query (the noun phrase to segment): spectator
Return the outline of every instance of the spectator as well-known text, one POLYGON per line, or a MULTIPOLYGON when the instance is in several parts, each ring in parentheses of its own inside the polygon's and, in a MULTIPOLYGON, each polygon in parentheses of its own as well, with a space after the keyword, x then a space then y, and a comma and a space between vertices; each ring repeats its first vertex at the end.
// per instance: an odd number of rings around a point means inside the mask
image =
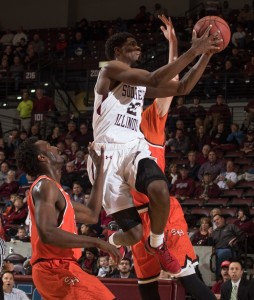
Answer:
POLYGON ((23 81, 24 67, 19 56, 15 55, 13 59, 13 64, 11 64, 10 69, 9 69, 11 77, 14 81, 14 87, 16 92, 20 90, 21 85, 23 81))
POLYGON ((238 22, 239 22, 250 29, 253 24, 254 17, 253 12, 250 7, 249 4, 245 3, 243 8, 240 12, 238 16, 238 22))
POLYGON ((30 138, 34 139, 39 140, 41 139, 40 128, 40 123, 36 123, 32 125, 30 130, 29 137, 30 138))
POLYGON ((78 31, 75 34, 73 41, 72 41, 68 47, 68 55, 72 57, 80 57, 85 56, 89 54, 89 50, 87 45, 82 34, 82 32, 78 31))
POLYGON ((254 169, 252 168, 249 169, 245 172, 242 174, 238 175, 238 181, 244 180, 249 182, 250 181, 254 181, 254 169))
POLYGON ((82 150, 86 150, 90 141, 91 143, 93 140, 93 132, 88 129, 88 125, 85 123, 81 123, 79 127, 79 130, 80 132, 76 139, 76 140, 79 144, 79 145, 82 150))
POLYGON ((249 207, 247 206, 242 206, 244 207, 240 207, 238 211, 238 218, 234 223, 238 228, 247 234, 247 241, 248 253, 253 253, 254 249, 254 222, 251 220, 249 207))
POLYGON ((108 278, 109 278, 113 277, 117 275, 118 276, 120 276, 119 270, 117 266, 117 264, 113 259, 112 257, 109 257, 109 270, 105 277, 108 278))
POLYGON ((210 173, 205 173, 203 177, 202 183, 197 186, 194 193, 194 196, 198 198, 202 199, 206 201, 211 198, 215 198, 219 196, 221 192, 218 186, 212 181, 212 177, 210 173))
POLYGON ((245 110, 247 114, 246 118, 243 123, 241 129, 245 131, 248 131, 246 130, 251 129, 250 127, 252 122, 254 121, 254 100, 250 100, 247 105, 244 109, 245 110))
POLYGON ((238 24, 235 32, 233 32, 231 40, 233 45, 237 48, 240 49, 244 49, 246 44, 246 34, 242 25, 240 24, 238 24))
POLYGON ((243 139, 242 148, 241 146, 240 151, 244 152, 246 154, 254 150, 254 131, 252 130, 248 130, 248 131, 246 135, 244 141, 243 139))
POLYGON ((254 55, 252 55, 250 59, 250 61, 248 61, 244 67, 244 72, 246 77, 250 77, 253 78, 254 74, 254 55))
POLYGON ((70 150, 70 154, 68 156, 68 160, 71 161, 75 160, 76 159, 76 155, 79 149, 79 144, 77 142, 73 141, 71 144, 70 150))
POLYGON ((196 181, 197 179, 198 181, 198 173, 200 166, 201 165, 197 163, 196 158, 196 152, 194 151, 190 151, 188 154, 188 160, 187 167, 189 171, 189 177, 196 181))
POLYGON ((78 138, 79 134, 76 128, 76 123, 72 120, 70 120, 67 125, 67 131, 61 138, 61 140, 64 140, 67 136, 72 138, 73 141, 76 141, 78 138))
POLYGON ((25 292, 19 289, 15 288, 14 287, 14 276, 12 272, 8 271, 5 271, 2 277, 3 284, 4 298, 4 299, 8 300, 9 299, 25 300, 29 300, 29 299, 25 293, 25 292))
MULTIPOLYGON (((44 92, 42 88, 37 88, 36 91, 36 98, 34 102, 33 111, 33 123, 38 122, 41 124, 41 122, 46 122, 46 113, 48 116, 49 112, 55 111, 55 107, 53 99, 49 97, 44 95, 44 92)), ((48 124, 46 125, 50 125, 52 124, 48 124)))
POLYGON ((171 187, 171 192, 173 196, 174 194, 176 198, 180 201, 182 201, 189 197, 193 196, 195 188, 195 184, 193 179, 189 178, 188 174, 188 170, 186 165, 182 165, 180 168, 180 176, 171 187))
POLYGON ((24 224, 25 221, 28 213, 27 205, 23 203, 23 198, 20 196, 16 196, 16 197, 13 204, 14 204, 14 208, 10 213, 9 215, 3 218, 4 222, 4 228, 6 235, 10 238, 16 235, 17 231, 18 225, 24 224))
POLYGON ((20 45, 21 39, 25 39, 26 44, 27 43, 28 39, 26 34, 24 32, 22 26, 20 26, 17 28, 17 32, 14 36, 12 42, 13 46, 18 46, 20 45))
POLYGON ((110 270, 109 265, 109 257, 107 256, 100 256, 98 259, 99 269, 97 277, 106 277, 106 276, 110 270))
POLYGON ((214 150, 210 150, 208 154, 208 161, 201 165, 201 166, 198 173, 198 177, 201 181, 204 174, 207 173, 211 174, 213 181, 221 172, 222 174, 225 170, 225 168, 222 162, 218 161, 217 156, 214 150))
POLYGON ((61 177, 61 184, 65 190, 72 189, 73 184, 78 178, 77 173, 75 171, 75 167, 73 162, 68 162, 67 161, 65 169, 66 168, 61 177))
POLYGON ((195 135, 192 135, 191 140, 191 148, 194 150, 198 151, 202 151, 204 145, 210 145, 211 141, 211 139, 209 135, 205 133, 205 130, 203 125, 200 125, 198 129, 197 130, 195 135))
POLYGON ((228 160, 226 164, 226 172, 221 173, 215 180, 220 189, 232 189, 238 181, 236 172, 234 172, 234 163, 232 160, 228 160))
POLYGON ((4 162, 6 161, 6 156, 4 150, 1 150, 0 148, 0 165, 4 162))
POLYGON ((54 146, 58 146, 57 145, 60 139, 61 134, 60 131, 60 127, 56 125, 52 130, 52 133, 49 135, 48 136, 46 140, 52 145, 54 146))
POLYGON ((38 56, 42 56, 44 53, 45 49, 45 45, 44 41, 40 39, 40 37, 38 33, 35 33, 33 36, 32 40, 29 44, 30 46, 31 44, 35 52, 38 56))
POLYGON ((18 183, 15 178, 15 171, 11 170, 9 170, 7 174, 6 182, 3 183, 0 187, 0 197, 2 200, 6 200, 9 199, 10 195, 17 192, 19 187, 18 184, 18 183))
MULTIPOLYGON (((196 118, 202 118, 200 119, 204 120, 206 115, 206 111, 204 107, 201 105, 200 104, 200 98, 197 96, 196 95, 193 99, 193 105, 189 107, 190 121, 190 128, 194 128, 196 118)), ((192 26, 191 33, 192 33, 193 28, 192 26)))
POLYGON ((148 14, 147 9, 145 5, 141 5, 139 8, 139 12, 138 13, 135 17, 135 19, 134 17, 135 22, 144 24, 145 23, 148 21, 149 17, 149 12, 148 14))
POLYGON ((16 150, 19 144, 19 130, 17 128, 13 128, 11 132, 9 136, 8 135, 7 148, 7 154, 9 158, 13 158, 16 150))
POLYGON ((235 249, 236 245, 244 240, 244 235, 242 231, 238 227, 233 224, 226 224, 224 217, 220 215, 213 216, 213 221, 216 226, 216 230, 209 229, 209 235, 214 246, 217 257, 216 262, 216 280, 219 280, 220 270, 221 263, 225 260, 229 260, 237 255, 235 249))
POLYGON ((112 278, 136 278, 136 277, 131 271, 131 260, 128 258, 124 257, 121 261, 119 265, 118 264, 119 274, 112 275, 112 278))
POLYGON ((75 167, 75 171, 80 172, 87 172, 87 164, 88 154, 84 154, 84 152, 82 151, 77 151, 75 156, 75 160, 74 158, 73 163, 75 167))
POLYGON ((98 250, 97 248, 86 248, 84 252, 85 252, 85 256, 81 255, 83 256, 79 259, 79 263, 82 269, 86 272, 93 275, 97 276, 98 272, 97 260, 99 255, 98 250))
POLYGON ((77 202, 83 204, 85 204, 84 199, 84 194, 83 189, 80 183, 76 181, 73 184, 71 199, 72 201, 77 202))
POLYGON ((216 100, 216 104, 213 105, 208 109, 207 116, 204 123, 205 131, 207 133, 211 130, 215 130, 219 122, 223 122, 227 128, 231 123, 231 113, 229 108, 227 104, 224 103, 224 97, 222 94, 218 94, 216 100))
POLYGON ((239 53, 239 49, 235 47, 233 47, 231 51, 231 54, 226 57, 226 60, 232 61, 231 62, 234 67, 236 71, 239 71, 243 69, 244 63, 243 58, 239 53))
POLYGON ((209 243, 208 236, 209 238, 208 231, 208 230, 211 226, 211 222, 209 218, 207 217, 202 217, 200 220, 200 227, 198 231, 194 233, 195 234, 191 237, 191 241, 194 246, 207 246, 209 245, 208 241, 209 243))
POLYGON ((26 230, 24 226, 20 226, 19 228, 18 226, 18 230, 16 236, 15 235, 15 240, 16 240, 24 242, 30 242, 30 238, 31 237, 27 236, 26 230))
POLYGON ((220 277, 221 277, 212 287, 212 291, 215 295, 216 299, 220 300, 221 298, 221 287, 223 283, 229 280, 230 280, 230 275, 229 277, 228 271, 230 263, 231 262, 226 260, 221 263, 221 270, 220 277))
POLYGON ((176 132, 175 138, 168 142, 167 146, 170 146, 170 150, 174 152, 179 152, 183 154, 186 154, 189 150, 189 137, 185 135, 182 129, 177 129, 176 132))
POLYGON ((11 45, 9 45, 5 47, 3 52, 2 59, 3 61, 3 59, 8 61, 8 65, 10 66, 13 62, 13 49, 11 45))
POLYGON ((226 146, 228 133, 223 122, 219 122, 215 129, 211 133, 211 141, 210 143, 212 148, 215 149, 224 149, 223 145, 224 146, 226 146))
POLYGON ((2 36, 0 40, 0 46, 1 46, 0 48, 2 49, 5 47, 3 46, 12 45, 12 42, 14 35, 10 29, 6 29, 5 33, 2 36))
POLYGON ((2 59, 0 67, 0 79, 7 79, 7 78, 9 74, 9 64, 7 59, 2 59))
POLYGON ((239 125, 236 123, 232 123, 231 126, 231 132, 227 137, 227 142, 232 146, 232 150, 237 149, 241 146, 245 137, 245 136, 241 130, 239 129, 239 125))
POLYGON ((232 261, 229 266, 229 270, 228 273, 231 279, 222 284, 221 289, 221 300, 230 300, 234 299, 241 300, 253 300, 254 298, 253 292, 254 288, 254 282, 253 280, 249 281, 243 276, 244 272, 243 266, 241 262, 239 261, 232 261))
POLYGON ((20 125, 22 130, 26 130, 26 132, 29 132, 30 130, 31 122, 31 118, 33 107, 33 102, 30 98, 29 94, 27 90, 24 90, 22 96, 22 101, 18 104, 17 109, 18 113, 19 111, 19 115, 21 122, 21 124, 20 125))
POLYGON ((9 170, 9 166, 7 162, 5 162, 5 161, 1 163, 0 170, 0 185, 1 185, 6 182, 7 176, 9 170))
POLYGON ((24 58, 24 64, 28 70, 37 70, 38 66, 38 61, 39 57, 37 53, 35 51, 32 44, 29 44, 26 51, 26 54, 24 58))
POLYGON ((201 153, 200 152, 197 156, 197 162, 201 165, 207 162, 208 160, 208 156, 211 149, 210 145, 207 144, 203 146, 201 153))
POLYGON ((66 50, 68 45, 65 34, 63 33, 59 33, 58 39, 55 46, 55 53, 57 58, 60 58, 65 57, 66 54, 66 50))
POLYGON ((190 114, 188 109, 184 104, 184 99, 182 96, 178 97, 176 102, 176 106, 170 108, 168 118, 168 122, 170 130, 175 129, 176 121, 178 120, 182 120, 186 124, 186 128, 189 128, 189 120, 190 114))

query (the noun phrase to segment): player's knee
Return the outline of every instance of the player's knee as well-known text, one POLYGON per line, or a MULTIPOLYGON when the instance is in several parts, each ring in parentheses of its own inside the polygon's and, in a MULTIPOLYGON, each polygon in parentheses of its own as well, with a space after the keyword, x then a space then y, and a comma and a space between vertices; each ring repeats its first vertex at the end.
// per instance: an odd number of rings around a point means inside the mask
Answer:
POLYGON ((148 193, 148 195, 151 201, 155 201, 159 204, 161 204, 167 206, 169 205, 169 192, 167 183, 163 180, 157 180, 150 183, 147 189, 148 193), (159 198, 159 202, 158 200, 159 198))
POLYGON ((129 245, 133 245, 137 243, 142 239, 143 233, 143 229, 142 224, 139 224, 132 228, 127 231, 126 233, 128 233, 128 237, 129 245))

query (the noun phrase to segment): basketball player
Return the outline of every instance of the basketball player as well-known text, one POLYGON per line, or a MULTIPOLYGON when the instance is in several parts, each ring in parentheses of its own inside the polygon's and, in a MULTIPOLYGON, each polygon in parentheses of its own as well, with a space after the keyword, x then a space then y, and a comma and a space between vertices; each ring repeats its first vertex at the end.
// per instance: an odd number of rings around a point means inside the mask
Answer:
MULTIPOLYGON (((110 60, 100 71, 95 88, 95 94, 93 123, 95 150, 100 150, 101 146, 105 147, 104 181, 103 196, 103 206, 107 213, 112 215, 122 230, 110 236, 109 242, 117 246, 124 245, 132 245, 138 242, 142 237, 142 226, 140 217, 133 203, 130 187, 147 195, 149 199, 149 214, 151 222, 151 231, 146 244, 147 249, 159 259, 161 266, 165 271, 175 274, 180 271, 180 265, 167 249, 164 239, 164 228, 166 224, 169 212, 169 194, 166 179, 163 173, 151 156, 146 142, 143 135, 139 129, 144 98, 165 97, 171 95, 183 95, 189 93, 202 74, 211 56, 203 54, 210 51, 218 51, 218 34, 209 36, 210 27, 199 40, 194 32, 191 48, 175 61, 158 69, 153 72, 149 72, 141 69, 133 68, 141 56, 141 50, 132 34, 128 33, 118 33, 110 37, 107 41, 105 47, 106 56, 110 60), (178 82, 171 80, 199 55, 202 55, 198 61, 182 80, 178 82)), ((88 164, 89 176, 92 183, 96 171, 89 160, 88 164)))
MULTIPOLYGON (((181 271, 178 276, 186 290, 199 300, 212 300, 217 299, 209 289, 198 277, 195 272, 195 265, 197 265, 197 258, 190 240, 188 236, 188 229, 181 206, 175 197, 170 197, 170 211, 165 230, 167 234, 167 245, 170 250, 177 259, 181 267, 181 271)), ((145 243, 150 232, 150 220, 148 212, 149 199, 143 194, 133 191, 134 201, 142 220, 143 228, 143 236, 140 242, 132 246, 132 250, 135 268, 138 279, 140 293, 143 300, 160 300, 158 288, 158 279, 161 271, 161 267, 157 259, 145 251, 145 243)), ((141 129, 145 138, 148 142, 151 153, 157 160, 159 166, 164 172, 165 166, 165 150, 164 146, 165 138, 165 125, 167 118, 169 108, 173 97, 168 97, 155 99, 153 103, 142 113, 141 129)), ((177 56, 177 41, 171 21, 164 17, 163 21, 166 27, 163 30, 164 35, 169 41, 169 63, 177 56)))
POLYGON ((36 142, 29 139, 20 145, 17 151, 16 157, 19 168, 31 176, 37 177, 30 189, 28 199, 28 203, 31 220, 31 234, 32 254, 31 263, 33 268, 32 273, 34 283, 40 294, 45 300, 62 299, 84 299, 88 300, 115 299, 112 293, 95 277, 84 272, 79 266, 77 262, 81 255, 81 248, 88 247, 97 247, 110 254, 114 258, 119 261, 120 255, 117 248, 99 239, 82 235, 77 235, 76 226, 76 221, 82 223, 96 223, 101 208, 103 175, 104 152, 101 148, 101 155, 97 157, 97 154, 91 149, 95 162, 97 170, 97 174, 91 196, 90 208, 76 202, 71 203, 69 196, 59 184, 61 175, 61 171, 64 161, 63 157, 59 155, 57 147, 51 146, 48 142, 40 140, 36 142))

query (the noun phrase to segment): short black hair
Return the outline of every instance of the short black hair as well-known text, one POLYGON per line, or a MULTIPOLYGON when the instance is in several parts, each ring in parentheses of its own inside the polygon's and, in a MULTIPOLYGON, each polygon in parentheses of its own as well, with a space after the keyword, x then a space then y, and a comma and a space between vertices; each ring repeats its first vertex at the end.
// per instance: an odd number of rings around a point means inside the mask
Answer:
POLYGON ((125 32, 121 32, 113 35, 106 41, 105 48, 105 54, 107 59, 110 60, 114 60, 115 58, 115 49, 116 47, 120 47, 126 42, 128 38, 135 38, 131 33, 125 32))
POLYGON ((36 139, 28 139, 26 140, 20 144, 16 151, 15 155, 18 168, 29 175, 33 177, 37 176, 39 174, 40 170, 40 165, 38 160, 38 156, 40 153, 39 148, 35 145, 36 139))

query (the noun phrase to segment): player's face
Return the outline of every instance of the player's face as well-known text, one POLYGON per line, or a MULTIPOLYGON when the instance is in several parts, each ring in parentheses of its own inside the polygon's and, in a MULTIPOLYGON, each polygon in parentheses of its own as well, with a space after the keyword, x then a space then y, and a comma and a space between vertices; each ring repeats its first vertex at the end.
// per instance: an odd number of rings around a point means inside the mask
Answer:
POLYGON ((127 40, 119 50, 120 55, 118 56, 119 58, 119 60, 126 62, 126 63, 131 65, 138 61, 140 59, 141 55, 141 48, 138 46, 137 41, 133 38, 128 38, 127 40))
POLYGON ((53 146, 51 146, 48 142, 40 140, 35 143, 39 146, 39 148, 42 152, 43 154, 44 152, 49 159, 51 163, 56 164, 63 164, 64 162, 64 158, 60 155, 59 150, 57 147, 53 146))

